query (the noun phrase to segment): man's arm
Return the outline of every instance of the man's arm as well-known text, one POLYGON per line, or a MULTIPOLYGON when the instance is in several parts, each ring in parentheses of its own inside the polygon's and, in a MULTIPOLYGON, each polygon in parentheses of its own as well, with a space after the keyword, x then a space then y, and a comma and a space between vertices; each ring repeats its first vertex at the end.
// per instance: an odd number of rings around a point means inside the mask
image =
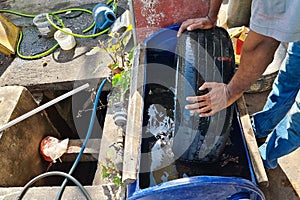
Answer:
POLYGON ((186 105, 186 109, 188 109, 192 112, 200 114, 201 117, 205 117, 210 116, 234 103, 243 93, 252 84, 261 76, 267 67, 272 61, 276 50, 280 42, 270 37, 265 36, 252 31, 250 31, 243 45, 241 57, 241 62, 237 71, 228 85, 221 83, 215 83, 207 82, 202 85, 198 90, 203 90, 208 89, 211 91, 206 94, 201 96, 188 97, 187 100, 191 102, 198 102, 192 104, 186 105))
POLYGON ((211 19, 214 23, 216 23, 218 16, 219 11, 222 3, 224 1, 222 0, 210 0, 210 6, 209 11, 207 15, 207 17, 211 19))
POLYGON ((241 60, 241 64, 240 64, 236 73, 228 85, 228 90, 230 97, 233 102, 239 98, 246 89, 247 89, 261 76, 268 66, 273 60, 274 54, 280 43, 280 42, 273 38, 262 35, 252 31, 250 31, 245 42, 243 46, 241 60))
POLYGON ((182 32, 185 30, 191 31, 199 28, 204 29, 208 29, 213 27, 216 23, 219 10, 223 0, 210 0, 210 6, 208 14, 204 17, 199 18, 189 19, 183 22, 179 28, 177 36, 180 37, 182 32))

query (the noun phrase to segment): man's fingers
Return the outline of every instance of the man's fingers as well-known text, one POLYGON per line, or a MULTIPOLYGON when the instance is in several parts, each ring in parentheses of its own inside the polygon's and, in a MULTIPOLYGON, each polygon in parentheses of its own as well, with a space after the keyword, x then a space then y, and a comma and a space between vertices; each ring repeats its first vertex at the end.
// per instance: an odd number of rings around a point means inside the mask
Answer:
POLYGON ((199 110, 199 113, 202 114, 203 113, 207 113, 211 111, 212 110, 210 106, 203 106, 205 107, 201 107, 199 110))
POLYGON ((200 108, 199 107, 199 103, 194 103, 196 104, 190 104, 185 106, 185 109, 191 110, 196 109, 200 108))
POLYGON ((207 101, 202 101, 195 103, 186 105, 185 108, 186 109, 190 110, 194 113, 195 112, 199 113, 202 112, 206 112, 210 110, 211 110, 211 108, 210 104, 207 103, 207 101))
POLYGON ((210 98, 210 93, 208 93, 203 95, 197 96, 190 96, 185 99, 191 103, 199 102, 204 101, 205 101, 209 104, 211 99, 210 98))
POLYGON ((199 90, 203 90, 212 88, 218 84, 219 83, 213 82, 205 82, 205 83, 201 85, 203 86, 200 86, 199 90))
POLYGON ((207 102, 203 101, 198 103, 199 107, 200 108, 201 108, 205 106, 209 106, 209 104, 207 102))
POLYGON ((183 22, 180 27, 177 33, 177 37, 180 37, 183 31, 187 29, 189 25, 190 26, 192 23, 192 21, 190 20, 186 20, 188 21, 183 22))
POLYGON ((182 23, 178 31, 177 36, 178 37, 180 37, 183 31, 186 30, 190 31, 201 28, 202 29, 208 29, 213 27, 214 26, 209 19, 205 17, 203 17, 199 18, 189 19, 182 23))
POLYGON ((182 25, 181 25, 177 33, 177 37, 180 37, 182 33, 186 28, 182 25))
POLYGON ((201 90, 209 90, 209 92, 203 95, 187 97, 186 100, 192 104, 186 105, 186 107, 185 108, 190 110, 191 113, 198 113, 200 117, 208 117, 213 115, 223 109, 226 108, 227 102, 226 104, 227 99, 226 92, 226 86, 224 83, 210 82, 206 82, 198 89, 201 90))
POLYGON ((202 113, 200 112, 199 116, 202 117, 209 117, 214 115, 216 113, 212 110, 211 110, 208 112, 202 113))
POLYGON ((177 33, 177 37, 180 37, 183 31, 186 30, 190 31, 194 30, 198 28, 203 28, 202 22, 200 17, 200 19, 196 18, 197 19, 189 19, 182 23, 177 33))
POLYGON ((214 113, 212 109, 208 106, 201 107, 197 107, 199 106, 195 104, 191 105, 189 105, 190 114, 191 113, 195 114, 194 113, 200 114, 198 115, 201 117, 208 117, 213 115, 214 113), (192 108, 194 109, 191 109, 192 108))
POLYGON ((191 103, 195 103, 199 101, 199 99, 198 101, 199 96, 192 96, 188 97, 185 99, 191 103))

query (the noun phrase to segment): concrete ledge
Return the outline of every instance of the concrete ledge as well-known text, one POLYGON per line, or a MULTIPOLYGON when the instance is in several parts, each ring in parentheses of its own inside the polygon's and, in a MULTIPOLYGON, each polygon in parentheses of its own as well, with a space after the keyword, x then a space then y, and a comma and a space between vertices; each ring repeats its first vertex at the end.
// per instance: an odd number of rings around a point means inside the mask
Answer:
POLYGON ((99 154, 97 166, 97 170, 96 170, 93 182, 93 185, 96 185, 112 183, 114 181, 112 177, 108 178, 102 178, 103 174, 102 175, 103 166, 109 168, 113 166, 114 166, 112 170, 119 173, 122 169, 122 160, 123 156, 122 152, 123 144, 123 128, 119 127, 114 123, 113 112, 111 108, 109 108, 106 115, 105 121, 101 143, 100 147, 101 147, 99 154))
MULTIPOLYGON (((89 140, 82 155, 80 159, 81 162, 86 162, 97 161, 98 155, 100 150, 100 146, 101 140, 99 139, 89 139, 89 140)), ((76 139, 70 139, 69 142, 67 151, 63 154, 61 158, 62 162, 74 162, 76 159, 78 155, 81 150, 84 140, 76 139)))
MULTIPOLYGON (((88 186, 84 186, 84 187, 90 195, 91 199, 96 200, 118 200, 125 199, 125 189, 122 187, 118 187, 113 184, 104 184, 106 185, 88 186)), ((24 200, 30 200, 37 199, 42 200, 51 199, 55 199, 60 187, 56 186, 57 187, 33 187, 28 190, 23 199, 24 200)), ((17 199, 23 188, 19 187, 11 187, 9 188, 0 188, 0 200, 6 200, 17 199)), ((85 198, 78 187, 74 186, 68 186, 65 190, 62 197, 63 200, 77 200, 85 198)))

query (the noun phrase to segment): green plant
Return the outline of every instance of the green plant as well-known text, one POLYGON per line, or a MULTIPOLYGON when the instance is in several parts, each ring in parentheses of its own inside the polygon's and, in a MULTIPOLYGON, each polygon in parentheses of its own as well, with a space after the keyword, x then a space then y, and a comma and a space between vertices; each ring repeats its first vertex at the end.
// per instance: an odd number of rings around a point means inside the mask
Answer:
POLYGON ((127 57, 125 61, 126 62, 128 62, 122 69, 120 73, 115 73, 112 79, 112 86, 115 87, 120 87, 122 92, 126 92, 129 88, 131 76, 131 70, 133 55, 133 51, 131 51, 125 56, 127 57))
POLYGON ((131 38, 132 34, 132 26, 130 25, 126 28, 120 28, 118 32, 112 32, 108 35, 109 39, 105 42, 103 41, 99 41, 100 47, 111 59, 111 62, 107 64, 107 68, 108 66, 112 72, 112 90, 110 94, 109 100, 109 104, 113 109, 114 113, 122 110, 126 112, 127 106, 128 98, 131 76, 131 71, 133 60, 134 48, 130 49, 128 44, 131 38))
POLYGON ((109 38, 106 45, 103 41, 99 41, 100 46, 103 50, 104 52, 108 53, 109 57, 110 57, 112 62, 108 64, 108 66, 112 71, 113 75, 112 82, 112 86, 115 87, 120 87, 122 93, 124 93, 129 89, 130 81, 130 73, 132 64, 133 56, 133 50, 135 49, 131 49, 128 53, 126 50, 126 45, 127 45, 129 41, 131 36, 132 27, 131 25, 122 33, 116 32, 112 32, 109 34, 109 38))
POLYGON ((102 165, 102 169, 101 173, 102 179, 108 179, 108 180, 113 182, 116 186, 119 186, 123 184, 122 181, 121 175, 120 174, 116 168, 114 162, 110 159, 107 158, 106 161, 107 161, 105 165, 102 165))

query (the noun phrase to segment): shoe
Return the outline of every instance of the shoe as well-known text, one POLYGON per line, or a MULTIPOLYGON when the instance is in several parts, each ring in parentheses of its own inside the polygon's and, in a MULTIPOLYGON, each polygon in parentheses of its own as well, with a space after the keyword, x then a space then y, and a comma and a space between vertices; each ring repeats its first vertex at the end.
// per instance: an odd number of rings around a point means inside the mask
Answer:
POLYGON ((258 147, 259 147, 265 143, 267 137, 263 137, 265 138, 256 138, 256 140, 258 147))

